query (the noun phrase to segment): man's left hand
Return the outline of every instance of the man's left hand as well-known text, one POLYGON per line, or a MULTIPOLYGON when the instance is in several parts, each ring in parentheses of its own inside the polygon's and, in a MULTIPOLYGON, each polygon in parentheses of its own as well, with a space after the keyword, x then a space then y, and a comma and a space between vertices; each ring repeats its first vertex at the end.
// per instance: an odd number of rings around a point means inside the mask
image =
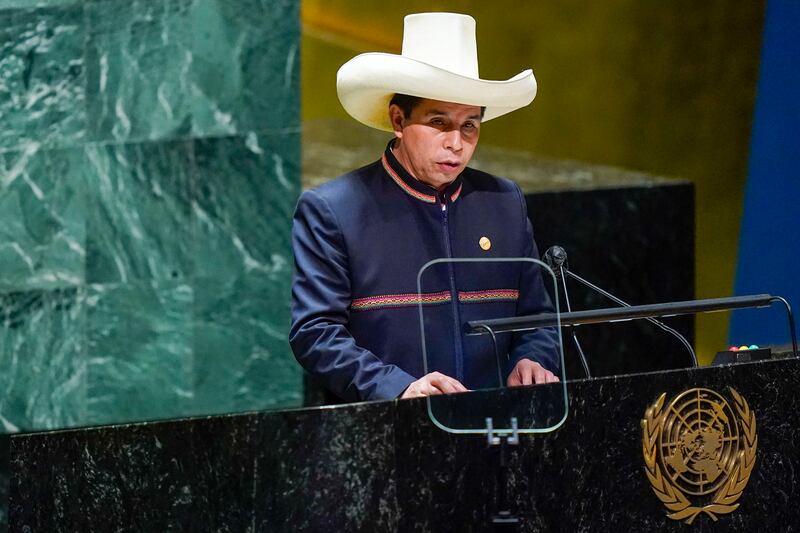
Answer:
POLYGON ((538 363, 528 359, 521 359, 516 365, 510 374, 507 380, 507 385, 511 387, 523 385, 559 382, 559 378, 555 374, 548 370, 538 363))

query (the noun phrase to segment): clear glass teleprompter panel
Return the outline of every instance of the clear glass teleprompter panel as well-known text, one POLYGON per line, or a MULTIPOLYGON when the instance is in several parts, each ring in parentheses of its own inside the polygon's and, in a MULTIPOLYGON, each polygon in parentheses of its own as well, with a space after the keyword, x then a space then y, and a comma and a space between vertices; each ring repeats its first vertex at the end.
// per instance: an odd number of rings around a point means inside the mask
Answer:
POLYGON ((422 350, 425 373, 438 372, 459 380, 471 392, 427 397, 428 412, 432 421, 443 430, 455 433, 487 433, 489 417, 494 432, 510 433, 515 421, 518 433, 535 433, 553 431, 565 421, 568 407, 558 303, 547 294, 556 294, 556 277, 545 263, 531 258, 482 258, 478 259, 438 259, 425 264, 418 273, 417 281, 422 350), (547 384, 519 387, 514 386, 514 370, 521 359, 540 362, 554 373, 559 381, 547 384), (545 324, 533 326, 527 323, 532 315, 545 324))

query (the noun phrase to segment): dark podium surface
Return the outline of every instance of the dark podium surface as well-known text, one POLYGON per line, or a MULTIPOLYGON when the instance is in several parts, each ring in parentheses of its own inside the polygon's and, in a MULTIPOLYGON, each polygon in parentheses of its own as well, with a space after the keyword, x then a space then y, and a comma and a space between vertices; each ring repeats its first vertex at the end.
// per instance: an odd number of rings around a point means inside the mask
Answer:
MULTIPOLYGON (((424 399, 269 412, 11 436, 9 531, 484 531, 494 508, 495 472, 485 437, 455 435, 441 431, 429 420, 424 399)), ((512 510, 522 518, 521 531, 620 531, 687 530, 788 531, 800 524, 796 472, 800 471, 800 455, 795 446, 800 418, 800 401, 794 392, 800 376, 798 359, 783 359, 710 368, 679 370, 569 382, 569 417, 560 429, 547 435, 523 436, 511 454, 508 487, 512 510), (664 393, 670 398, 696 386, 727 395, 733 386, 748 403, 756 422, 758 442, 754 469, 733 513, 717 515, 717 523, 703 513, 690 525, 670 519, 645 475, 641 421, 647 408, 664 393)), ((532 388, 470 393, 482 402, 530 400, 532 388)))

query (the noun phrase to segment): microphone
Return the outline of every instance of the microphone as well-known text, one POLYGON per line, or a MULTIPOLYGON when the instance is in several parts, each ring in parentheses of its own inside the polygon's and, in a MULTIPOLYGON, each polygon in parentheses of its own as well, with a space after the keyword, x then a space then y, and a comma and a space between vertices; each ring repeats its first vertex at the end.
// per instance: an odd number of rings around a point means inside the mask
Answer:
MULTIPOLYGON (((548 266, 561 278, 567 304, 568 311, 570 311, 569 304, 566 293, 566 289, 565 276, 568 275, 585 286, 595 291, 623 307, 631 307, 631 305, 581 277, 569 270, 567 266, 567 253, 563 247, 556 245, 550 247, 544 254, 543 259, 548 266)), ((698 366, 696 355, 691 345, 685 337, 680 333, 657 319, 648 317, 647 320, 667 332, 678 338, 688 351, 691 357, 693 368, 698 366)), ((583 353, 579 350, 583 362, 583 353)))
MULTIPOLYGON (((567 289, 564 273, 566 269, 567 255, 563 247, 557 246, 551 246, 544 254, 543 259, 555 274, 557 280, 561 282, 565 298, 566 307, 568 312, 572 311, 567 289)), ((587 378, 591 378, 590 368, 587 360, 579 341, 574 326, 570 331, 573 342, 577 350, 582 365, 587 378)))

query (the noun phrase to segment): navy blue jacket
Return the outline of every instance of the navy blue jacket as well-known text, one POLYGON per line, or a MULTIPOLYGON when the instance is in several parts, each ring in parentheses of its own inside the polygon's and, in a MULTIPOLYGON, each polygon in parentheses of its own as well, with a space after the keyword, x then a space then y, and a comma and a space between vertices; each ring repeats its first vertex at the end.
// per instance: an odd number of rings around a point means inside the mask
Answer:
MULTIPOLYGON (((295 266, 290 344, 299 363, 334 393, 349 402, 397 398, 414 381, 424 375, 417 280, 418 271, 426 262, 438 258, 538 257, 522 193, 516 183, 468 168, 441 193, 416 180, 404 169, 388 147, 380 160, 301 194, 295 213, 293 231, 295 266), (486 251, 479 242, 485 237, 492 244, 486 251)), ((552 309, 538 269, 528 262, 480 264, 438 264, 426 270, 420 281, 429 372, 436 370, 455 378, 471 389, 500 386, 496 360, 489 336, 464 336, 464 322, 475 319, 530 314, 552 309)), ((556 373, 559 361, 554 330, 538 330, 527 334, 498 334, 503 380, 522 357, 534 360, 556 373)))

